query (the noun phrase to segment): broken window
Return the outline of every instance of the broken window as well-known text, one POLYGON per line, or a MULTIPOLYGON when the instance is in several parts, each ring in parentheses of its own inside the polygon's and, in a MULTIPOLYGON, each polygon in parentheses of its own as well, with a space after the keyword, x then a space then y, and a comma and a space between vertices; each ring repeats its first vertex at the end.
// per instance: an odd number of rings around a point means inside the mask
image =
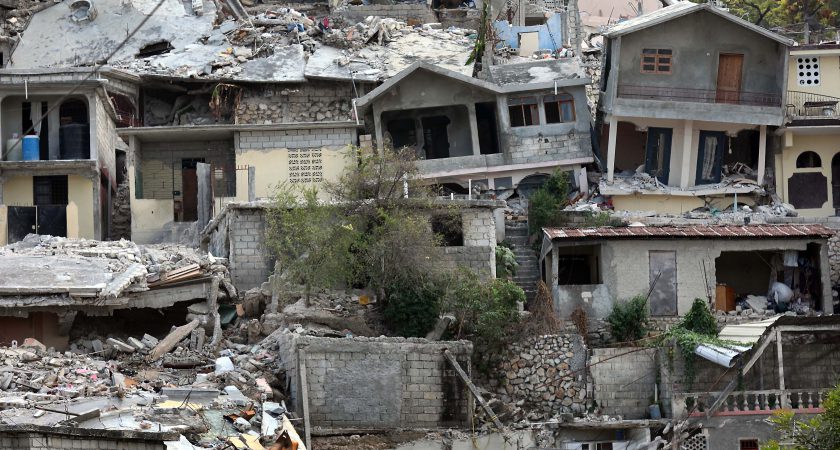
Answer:
POLYGON ((411 118, 406 118, 402 119, 396 119, 388 121, 386 128, 392 139, 392 145, 394 149, 399 149, 405 147, 413 147, 417 145, 417 138, 415 120, 411 118))
POLYGON ((574 99, 570 94, 563 93, 558 95, 548 95, 543 98, 545 110, 546 122, 550 124, 552 123, 575 122, 574 99))
POLYGON ((141 58, 158 55, 162 54, 167 53, 174 48, 169 41, 164 40, 143 46, 136 55, 136 58, 141 58))
POLYGON ((440 237, 442 246, 462 246, 464 245, 462 220, 460 214, 438 214, 431 217, 431 226, 434 234, 440 237))
POLYGON ((796 162, 796 168, 817 168, 821 167, 821 159, 818 154, 812 151, 805 151, 798 156, 796 162))
POLYGON ((672 74, 672 69, 673 51, 670 49, 653 49, 647 48, 642 50, 641 63, 641 72, 648 74, 672 74))
POLYGON ((577 247, 562 248, 558 253, 558 285, 588 285, 600 283, 599 262, 599 246, 575 246, 577 247))
POLYGON ((669 128, 659 128, 651 127, 648 131, 645 167, 645 172, 654 177, 660 182, 664 184, 668 184, 669 178, 670 165, 671 145, 673 130, 669 128))
POLYGON ((536 125, 540 125, 539 118, 538 105, 536 97, 519 97, 509 99, 508 104, 511 127, 516 127, 536 125))

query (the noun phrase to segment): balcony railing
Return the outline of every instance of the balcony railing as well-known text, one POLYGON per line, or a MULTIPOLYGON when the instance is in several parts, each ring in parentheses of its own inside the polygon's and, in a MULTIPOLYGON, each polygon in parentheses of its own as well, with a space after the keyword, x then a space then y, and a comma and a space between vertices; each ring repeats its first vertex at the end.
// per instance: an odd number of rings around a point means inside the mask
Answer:
MULTIPOLYGON (((744 391, 734 392, 727 396, 721 407, 712 414, 717 416, 736 415, 767 415, 778 409, 790 409, 802 413, 817 413, 821 412, 830 389, 789 389, 784 391, 778 390, 744 391)), ((703 416, 720 393, 713 392, 711 393, 682 393, 673 395, 673 408, 675 417, 689 413, 693 416, 703 416)))
POLYGON ((826 95, 797 91, 788 91, 787 96, 786 114, 788 121, 799 120, 840 119, 838 115, 838 102, 840 102, 840 97, 835 97, 826 95))
POLYGON ((622 84, 618 86, 618 97, 632 99, 703 103, 716 103, 752 106, 781 107, 781 94, 739 91, 711 90, 684 88, 670 88, 622 84))

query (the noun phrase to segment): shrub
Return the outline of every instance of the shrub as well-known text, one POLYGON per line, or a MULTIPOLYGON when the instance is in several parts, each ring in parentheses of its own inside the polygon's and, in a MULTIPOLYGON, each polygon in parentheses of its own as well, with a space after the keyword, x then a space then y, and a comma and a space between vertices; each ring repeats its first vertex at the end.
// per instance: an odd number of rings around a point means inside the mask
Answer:
POLYGON ((615 303, 607 321, 610 325, 613 336, 618 342, 629 342, 638 340, 646 336, 648 332, 649 314, 647 306, 647 300, 645 296, 637 295, 628 301, 624 302, 615 303))
POLYGON ((401 276, 388 282, 385 288, 386 295, 388 300, 384 312, 385 321, 389 328, 401 336, 408 337, 424 337, 429 330, 434 326, 439 316, 440 310, 439 298, 444 293, 437 283, 415 277, 401 276))
POLYGON ((717 336, 717 324, 716 320, 709 310, 707 302, 701 299, 696 298, 689 312, 684 317, 679 326, 699 334, 713 336, 717 336))
POLYGON ((496 276, 499 278, 507 278, 515 276, 519 265, 516 260, 514 253, 511 249, 500 245, 496 247, 495 251, 496 267, 496 276))
POLYGON ((557 212, 567 204, 569 191, 568 184, 568 174, 558 169, 549 178, 546 182, 529 197, 528 202, 528 212, 529 234, 537 233, 544 227, 550 225, 557 212))
POLYGON ((456 338, 470 337, 490 347, 500 344, 502 340, 519 320, 517 302, 526 300, 524 291, 511 281, 498 279, 488 284, 467 269, 461 269, 453 281, 453 288, 447 296, 447 302, 446 309, 454 314, 456 318, 456 338))

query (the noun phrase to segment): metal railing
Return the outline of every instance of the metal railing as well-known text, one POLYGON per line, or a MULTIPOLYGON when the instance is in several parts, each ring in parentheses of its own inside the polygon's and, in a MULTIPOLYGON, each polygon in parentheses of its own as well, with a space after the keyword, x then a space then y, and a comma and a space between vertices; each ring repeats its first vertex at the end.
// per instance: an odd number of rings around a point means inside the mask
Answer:
MULTIPOLYGON (((830 389, 787 389, 785 390, 773 390, 741 391, 730 393, 718 410, 712 415, 732 415, 769 414, 776 410, 783 409, 790 409, 801 412, 817 412, 822 409, 830 389)), ((720 394, 718 391, 709 393, 680 393, 672 396, 674 417, 678 417, 690 412, 692 416, 703 416, 720 394)))
POLYGON ((782 107, 781 94, 740 91, 712 90, 684 88, 671 88, 620 84, 618 88, 618 97, 623 98, 651 100, 703 103, 716 103, 755 106, 782 107))
POLYGON ((838 119, 838 102, 840 102, 840 97, 797 91, 788 91, 787 96, 786 113, 788 120, 805 119, 838 119))

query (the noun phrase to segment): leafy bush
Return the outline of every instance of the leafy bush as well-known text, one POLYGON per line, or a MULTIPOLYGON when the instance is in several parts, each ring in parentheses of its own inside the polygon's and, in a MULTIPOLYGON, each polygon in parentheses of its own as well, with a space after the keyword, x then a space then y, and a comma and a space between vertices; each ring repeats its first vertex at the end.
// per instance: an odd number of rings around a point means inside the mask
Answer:
POLYGON ((488 284, 472 272, 462 268, 452 282, 453 287, 447 296, 446 310, 454 314, 456 318, 456 338, 470 337, 490 347, 498 345, 519 320, 517 302, 525 302, 525 294, 523 290, 511 281, 498 279, 488 284))
POLYGON ((529 234, 538 233, 544 226, 549 226, 556 213, 567 204, 568 200, 569 186, 567 173, 558 169, 549 178, 546 182, 529 197, 528 202, 528 212, 529 234))
POLYGON ((384 317, 389 328, 401 336, 408 337, 423 337, 435 324, 439 316, 440 310, 439 298, 442 296, 443 292, 439 284, 426 280, 421 281, 416 277, 403 276, 398 278, 389 280, 385 288, 388 301, 384 311, 384 317))
POLYGON ((691 331, 701 334, 715 336, 717 335, 717 324, 716 320, 709 310, 707 302, 701 299, 696 298, 689 312, 684 317, 679 326, 691 331))
POLYGON ((629 342, 638 340, 646 336, 648 332, 649 316, 646 296, 638 295, 628 301, 615 303, 611 312, 606 320, 610 324, 613 337, 619 342, 629 342))
POLYGON ((516 260, 514 253, 511 249, 503 246, 497 246, 495 250, 496 268, 496 276, 499 278, 507 278, 515 276, 519 265, 516 260))

